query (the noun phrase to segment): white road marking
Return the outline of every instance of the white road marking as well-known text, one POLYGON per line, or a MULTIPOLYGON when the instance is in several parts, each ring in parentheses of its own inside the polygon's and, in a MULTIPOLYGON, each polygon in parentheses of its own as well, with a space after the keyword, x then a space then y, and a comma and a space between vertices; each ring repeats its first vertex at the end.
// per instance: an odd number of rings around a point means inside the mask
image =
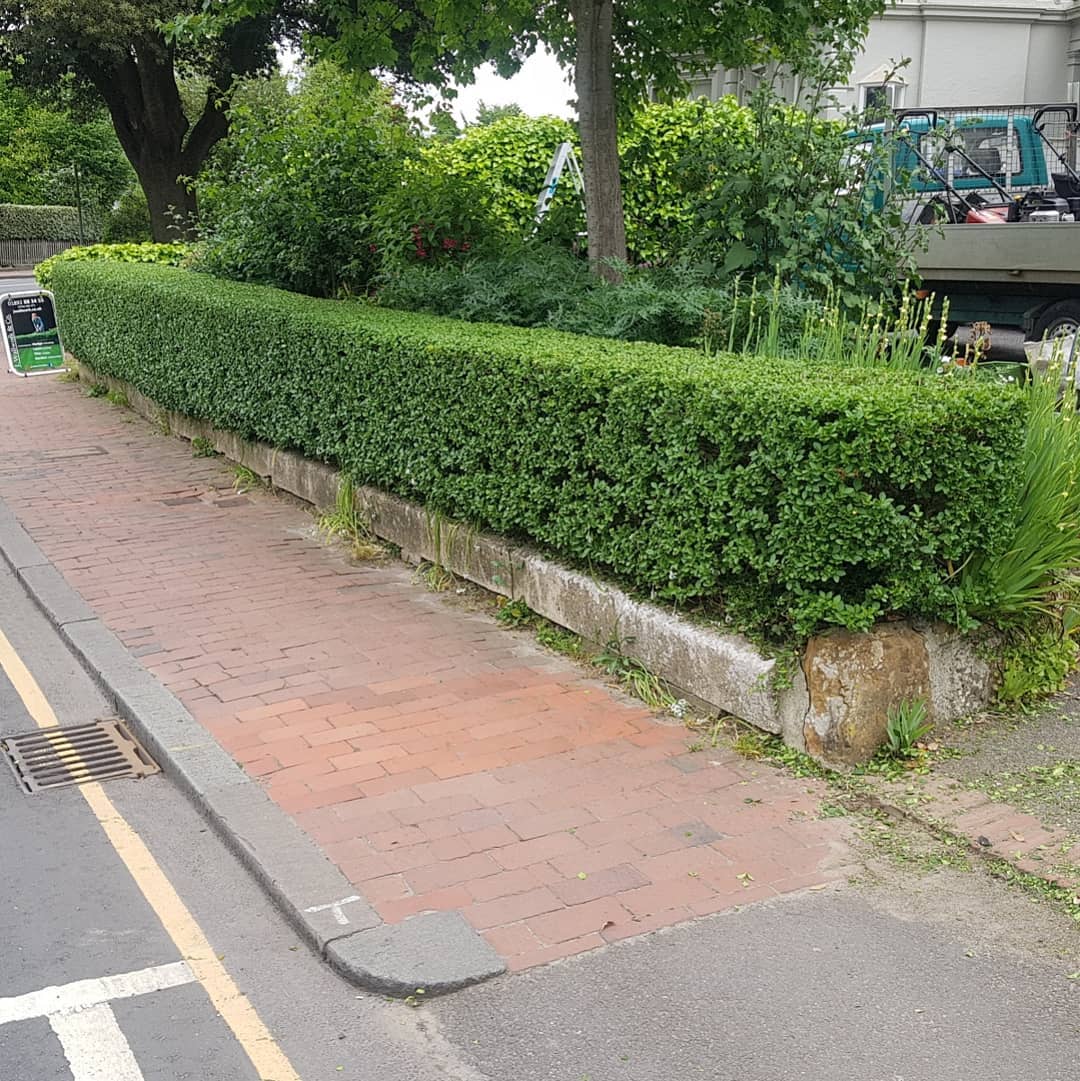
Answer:
MULTIPOLYGON (((190 970, 246 1053, 259 1077, 275 1081, 300 1081, 299 1076, 245 995, 239 990, 202 931, 142 839, 116 809, 99 783, 87 782, 79 789, 109 840, 180 953, 190 965, 190 970)), ((45 730, 58 726, 57 716, 28 668, 0 629, 0 665, 38 726, 45 730)))
POLYGON ((77 1012, 118 999, 133 997, 195 982, 196 978, 186 961, 179 961, 137 971, 78 981, 59 986, 52 986, 19 996, 0 999, 0 1025, 40 1017, 77 1012))
POLYGON ((74 1012, 64 1012, 50 1015, 48 1019, 53 1030, 59 1039, 71 1069, 73 1081, 145 1081, 143 1075, 109 1005, 100 1003, 74 1012))
POLYGON ((342 910, 342 906, 352 903, 360 901, 360 896, 353 895, 340 900, 326 904, 305 908, 304 912, 310 914, 330 910, 338 924, 345 925, 349 924, 349 919, 342 910))

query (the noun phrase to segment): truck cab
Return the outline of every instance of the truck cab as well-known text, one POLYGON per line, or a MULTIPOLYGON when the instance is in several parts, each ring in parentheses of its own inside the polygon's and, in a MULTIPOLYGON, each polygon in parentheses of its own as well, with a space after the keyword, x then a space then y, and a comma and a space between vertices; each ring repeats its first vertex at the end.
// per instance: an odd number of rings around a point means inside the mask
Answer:
MULTIPOLYGON (((927 196, 946 193, 950 188, 957 191, 998 191, 984 173, 1010 192, 1046 187, 1051 181, 1043 141, 1035 127, 1033 116, 988 112, 955 113, 946 117, 938 110, 900 112, 887 123, 878 123, 852 134, 852 161, 877 160, 886 146, 891 155, 890 184, 902 186, 911 196, 911 202, 925 204, 927 196), (963 153, 950 152, 949 147, 956 147, 963 153)), ((887 196, 885 183, 875 183, 875 209, 881 209, 887 196)))

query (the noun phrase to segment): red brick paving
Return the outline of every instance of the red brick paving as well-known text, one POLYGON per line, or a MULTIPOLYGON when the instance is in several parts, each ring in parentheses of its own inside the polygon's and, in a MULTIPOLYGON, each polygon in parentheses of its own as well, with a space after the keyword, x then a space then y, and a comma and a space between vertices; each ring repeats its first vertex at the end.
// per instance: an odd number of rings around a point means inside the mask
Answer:
POLYGON ((313 535, 311 515, 290 502, 259 492, 237 497, 222 462, 193 458, 187 444, 159 434, 132 414, 50 378, 0 380, 0 493, 44 551, 115 632, 321 846, 389 922, 429 909, 458 909, 517 970, 688 919, 831 880, 848 860, 844 822, 815 818, 822 792, 814 783, 755 768, 723 748, 687 754, 687 733, 586 675, 581 669, 479 613, 427 592, 404 564, 352 565, 313 535))
POLYGON ((983 855, 1006 861, 1021 871, 1073 890, 1080 890, 1080 845, 1073 834, 1062 828, 1049 827, 1035 817, 1007 803, 995 800, 985 792, 971 789, 944 774, 899 782, 882 782, 879 786, 880 794, 893 806, 906 808, 915 819, 941 826, 966 839, 983 855))

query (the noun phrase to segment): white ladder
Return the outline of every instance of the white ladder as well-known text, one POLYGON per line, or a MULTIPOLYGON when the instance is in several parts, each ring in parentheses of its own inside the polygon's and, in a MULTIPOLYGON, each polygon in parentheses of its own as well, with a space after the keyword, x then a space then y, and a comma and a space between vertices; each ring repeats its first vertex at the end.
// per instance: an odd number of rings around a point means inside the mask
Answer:
POLYGON ((584 210, 584 178, 572 144, 567 141, 559 144, 554 155, 543 187, 538 195, 534 220, 533 235, 537 232, 549 209, 564 170, 568 169, 574 189, 584 210))

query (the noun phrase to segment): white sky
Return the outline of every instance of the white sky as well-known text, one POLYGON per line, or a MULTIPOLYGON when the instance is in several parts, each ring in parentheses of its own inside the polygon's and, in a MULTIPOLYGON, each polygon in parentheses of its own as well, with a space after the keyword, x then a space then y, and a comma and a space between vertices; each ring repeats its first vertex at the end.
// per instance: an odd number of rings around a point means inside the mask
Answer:
MULTIPOLYGON (((542 46, 530 57, 515 76, 509 79, 500 78, 489 65, 476 71, 474 82, 468 86, 458 88, 458 96, 448 103, 458 124, 475 120, 480 101, 489 106, 516 103, 530 116, 553 115, 576 120, 576 111, 569 103, 573 93, 568 71, 542 46)), ((300 57, 295 51, 278 48, 278 57, 281 68, 287 75, 298 71, 300 57)), ((422 116, 430 110, 423 110, 422 116)))
POLYGON ((553 115, 574 119, 577 112, 567 103, 573 96, 573 90, 564 71, 553 56, 542 48, 527 60, 518 74, 509 79, 501 79, 489 66, 477 70, 473 85, 459 88, 458 96, 450 103, 451 111, 459 123, 475 119, 479 101, 489 106, 517 103, 527 114, 534 116, 553 115))

